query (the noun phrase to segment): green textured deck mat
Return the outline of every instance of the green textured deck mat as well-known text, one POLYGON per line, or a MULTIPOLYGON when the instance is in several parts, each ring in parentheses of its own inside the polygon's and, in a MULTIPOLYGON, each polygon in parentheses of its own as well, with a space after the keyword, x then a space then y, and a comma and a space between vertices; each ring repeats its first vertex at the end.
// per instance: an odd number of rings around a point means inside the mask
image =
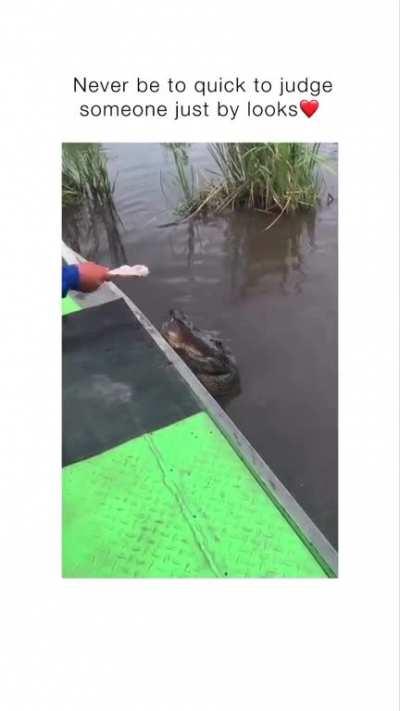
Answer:
POLYGON ((143 435, 99 455, 66 467, 63 471, 63 576, 69 577, 325 577, 324 571, 288 522, 254 478, 206 413, 202 412, 152 433, 143 435))
POLYGON ((65 315, 81 310, 80 306, 71 298, 71 297, 67 296, 62 299, 62 315, 65 315))

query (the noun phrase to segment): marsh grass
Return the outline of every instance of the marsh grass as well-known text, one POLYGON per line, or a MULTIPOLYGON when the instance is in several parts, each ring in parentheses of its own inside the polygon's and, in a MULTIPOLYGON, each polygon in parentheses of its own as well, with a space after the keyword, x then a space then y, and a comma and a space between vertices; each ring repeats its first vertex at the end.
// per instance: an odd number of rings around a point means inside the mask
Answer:
POLYGON ((63 207, 80 206, 89 203, 95 206, 103 206, 111 202, 116 182, 111 183, 107 169, 107 161, 100 144, 63 144, 62 153, 62 201, 63 207))
POLYGON ((219 213, 227 209, 249 208, 268 213, 277 213, 278 217, 282 214, 301 209, 306 210, 314 208, 318 203, 323 180, 321 169, 324 160, 320 154, 320 144, 290 143, 215 143, 209 145, 209 151, 217 170, 208 171, 210 177, 202 183, 201 190, 192 169, 189 180, 189 165, 183 160, 179 151, 175 151, 176 180, 181 189, 183 198, 176 210, 178 214, 186 216, 198 214, 208 211, 219 213))
MULTIPOLYGON (((190 144, 178 143, 165 144, 169 151, 172 158, 175 173, 171 181, 171 186, 180 197, 178 204, 174 207, 174 213, 183 217, 189 215, 197 210, 201 196, 205 197, 199 187, 199 177, 190 164, 187 149, 190 144)), ((166 198, 167 196, 165 186, 161 174, 161 188, 166 198)))
POLYGON ((102 244, 107 244, 110 257, 114 267, 127 261, 121 234, 124 226, 115 206, 113 198, 115 183, 111 183, 108 173, 106 156, 100 144, 63 144, 62 157, 62 195, 63 217, 63 238, 73 249, 89 259, 95 258, 102 244))

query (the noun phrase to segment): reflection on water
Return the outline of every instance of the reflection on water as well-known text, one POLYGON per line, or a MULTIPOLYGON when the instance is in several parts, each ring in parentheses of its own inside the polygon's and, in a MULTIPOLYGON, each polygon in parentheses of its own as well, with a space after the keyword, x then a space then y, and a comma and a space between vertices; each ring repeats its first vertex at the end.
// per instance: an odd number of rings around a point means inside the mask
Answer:
POLYGON ((316 212, 287 216, 266 233, 260 218, 258 220, 258 229, 255 225, 256 221, 251 213, 236 214, 225 227, 225 243, 223 247, 227 254, 226 267, 230 277, 232 299, 244 299, 253 292, 266 294, 279 285, 283 293, 302 293, 303 285, 307 278, 307 255, 315 249, 316 240, 315 231, 316 212))
POLYGON ((90 261, 95 261, 105 250, 109 255, 109 266, 116 267, 126 263, 126 254, 121 235, 123 226, 112 200, 108 200, 104 205, 88 203, 83 206, 63 208, 63 239, 70 247, 90 261))
MULTIPOLYGON (((158 144, 107 144, 111 180, 118 176, 114 195, 115 207, 123 222, 124 229, 113 211, 65 213, 63 223, 64 238, 81 253, 104 264, 137 263, 147 264, 152 272, 146 280, 119 280, 119 284, 158 328, 164 322, 170 308, 182 308, 198 327, 219 332, 238 360, 242 391, 224 405, 228 414, 333 544, 337 544, 337 188, 335 176, 327 175, 327 189, 335 199, 331 202, 325 199, 315 212, 282 217, 266 232, 266 216, 256 212, 240 211, 217 217, 210 216, 177 224, 166 203, 160 184, 160 173, 167 174, 171 167, 171 152, 158 144)), ((206 145, 193 144, 185 147, 191 160, 204 172, 211 166, 206 145)), ((337 145, 328 145, 325 149, 336 161, 337 145)))

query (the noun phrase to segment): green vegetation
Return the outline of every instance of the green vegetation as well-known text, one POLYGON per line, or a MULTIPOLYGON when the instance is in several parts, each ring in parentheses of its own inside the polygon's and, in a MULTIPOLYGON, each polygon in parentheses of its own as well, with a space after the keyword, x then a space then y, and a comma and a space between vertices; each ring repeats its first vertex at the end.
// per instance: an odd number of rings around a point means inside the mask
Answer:
POLYGON ((321 189, 322 179, 320 168, 323 160, 319 153, 319 144, 291 143, 218 143, 209 145, 209 151, 218 171, 209 171, 213 177, 203 180, 201 186, 181 149, 171 146, 176 169, 176 182, 180 187, 183 199, 176 209, 177 213, 184 216, 199 214, 210 210, 218 214, 227 209, 235 209, 243 207, 255 209, 265 212, 277 212, 279 216, 299 209, 308 210, 317 205, 321 189))
POLYGON ((103 206, 112 200, 115 184, 112 184, 108 175, 106 158, 100 144, 63 144, 62 153, 62 206, 77 206, 89 203, 98 206, 103 206))
MULTIPOLYGON (((187 151, 188 144, 182 143, 167 143, 166 146, 170 152, 174 164, 175 174, 172 180, 172 186, 174 190, 182 195, 182 200, 175 209, 175 212, 180 215, 185 216, 197 210, 199 202, 199 198, 200 194, 198 184, 198 180, 193 168, 190 164, 187 151)), ((162 189, 165 195, 164 185, 161 184, 162 189)))

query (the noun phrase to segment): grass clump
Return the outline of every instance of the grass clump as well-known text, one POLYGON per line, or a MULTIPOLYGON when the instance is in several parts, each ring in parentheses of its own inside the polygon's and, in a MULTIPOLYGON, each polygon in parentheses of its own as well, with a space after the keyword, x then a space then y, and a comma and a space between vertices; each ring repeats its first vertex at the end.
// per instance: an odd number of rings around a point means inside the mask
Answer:
POLYGON ((79 206, 89 203, 100 207, 110 202, 115 188, 115 183, 111 183, 107 169, 107 161, 100 144, 63 144, 62 153, 62 203, 64 207, 73 206, 79 206))
POLYGON ((212 177, 205 181, 200 190, 193 174, 189 181, 187 165, 182 160, 178 150, 174 156, 177 173, 177 181, 181 187, 184 199, 176 211, 187 216, 202 213, 209 210, 218 213, 227 209, 250 208, 267 212, 276 211, 280 214, 292 212, 299 209, 307 210, 313 208, 317 205, 321 189, 322 177, 320 169, 322 158, 319 153, 320 144, 290 143, 215 143, 209 145, 209 151, 217 170, 209 171, 212 177))

